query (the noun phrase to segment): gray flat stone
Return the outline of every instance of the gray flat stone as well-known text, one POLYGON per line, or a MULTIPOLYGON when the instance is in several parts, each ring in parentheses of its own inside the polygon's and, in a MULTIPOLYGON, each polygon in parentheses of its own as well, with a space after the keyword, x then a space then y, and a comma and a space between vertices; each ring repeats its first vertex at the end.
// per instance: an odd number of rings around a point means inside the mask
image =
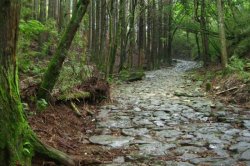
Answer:
POLYGON ((204 147, 187 146, 180 146, 182 147, 178 147, 173 151, 179 155, 183 155, 185 153, 191 153, 189 152, 194 153, 201 153, 207 151, 208 149, 204 147))
POLYGON ((167 138, 176 137, 180 136, 180 135, 183 133, 177 130, 164 130, 162 131, 156 132, 156 136, 161 137, 167 138))
POLYGON ((136 128, 131 128, 129 129, 122 129, 122 133, 128 136, 140 136, 145 135, 150 131, 146 128, 142 128, 134 129, 136 128))
POLYGON ((100 127, 109 128, 131 128, 132 126, 131 120, 129 119, 121 119, 117 120, 111 120, 101 121, 99 124, 100 127))
POLYGON ((129 145, 129 143, 133 140, 135 139, 132 137, 117 136, 105 135, 99 135, 97 136, 93 136, 89 138, 89 141, 95 144, 105 145, 110 146, 116 148, 123 147, 121 146, 129 145))
POLYGON ((194 165, 187 162, 183 162, 171 161, 166 161, 165 165, 168 166, 194 166, 194 165))
POLYGON ((125 160, 124 156, 119 156, 113 159, 114 164, 115 163, 124 163, 125 161, 125 160))
POLYGON ((229 149, 229 150, 237 152, 243 152, 248 149, 250 149, 250 143, 244 142, 239 142, 239 143, 232 145, 229 149))
POLYGON ((169 120, 170 119, 170 115, 163 111, 157 111, 152 114, 159 119, 164 120, 169 120))
POLYGON ((244 120, 243 123, 244 121, 244 126, 248 129, 250 129, 250 120, 244 120))
POLYGON ((153 123, 148 119, 144 117, 137 117, 133 119, 133 121, 136 125, 141 126, 153 125, 153 123))
POLYGON ((200 157, 196 154, 188 153, 184 153, 181 157, 180 155, 180 159, 184 161, 187 161, 193 159, 198 158, 200 157))
POLYGON ((155 143, 153 144, 147 144, 141 145, 139 146, 140 154, 146 155, 159 156, 165 155, 169 152, 167 150, 171 149, 172 148, 176 147, 176 145, 174 144, 165 144, 159 143, 155 143))
POLYGON ((246 161, 244 160, 250 161, 250 149, 247 150, 241 154, 240 158, 238 159, 243 160, 246 161))

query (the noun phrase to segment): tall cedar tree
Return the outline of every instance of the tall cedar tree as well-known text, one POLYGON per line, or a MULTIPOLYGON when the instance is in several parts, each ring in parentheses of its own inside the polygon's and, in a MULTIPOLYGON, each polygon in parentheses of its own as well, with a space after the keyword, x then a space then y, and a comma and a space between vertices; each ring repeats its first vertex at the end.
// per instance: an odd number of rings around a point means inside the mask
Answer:
POLYGON ((19 16, 20 12, 20 0, 1 0, 0 3, 0 64, 0 111, 1 115, 0 120, 0 124, 1 128, 0 133, 0 162, 1 166, 10 166, 23 165, 27 166, 31 165, 31 160, 34 153, 38 153, 48 157, 57 161, 65 165, 75 165, 74 161, 67 156, 63 153, 43 144, 36 136, 31 129, 28 124, 24 116, 23 111, 22 105, 19 93, 18 81, 19 83, 18 75, 16 53, 19 16))

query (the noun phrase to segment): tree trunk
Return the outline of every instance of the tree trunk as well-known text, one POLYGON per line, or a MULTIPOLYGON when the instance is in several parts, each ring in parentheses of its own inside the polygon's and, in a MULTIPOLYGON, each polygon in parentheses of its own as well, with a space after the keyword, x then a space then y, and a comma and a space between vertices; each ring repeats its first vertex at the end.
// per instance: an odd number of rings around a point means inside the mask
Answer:
POLYGON ((138 31, 138 52, 139 50, 138 59, 138 68, 140 68, 142 63, 142 58, 144 46, 144 42, 145 36, 144 38, 145 32, 145 27, 144 22, 145 16, 144 12, 145 14, 144 6, 145 8, 144 1, 145 0, 140 0, 140 12, 139 16, 138 31))
POLYGON ((120 50, 121 48, 120 54, 120 58, 119 73, 122 69, 123 70, 126 57, 126 36, 127 30, 126 26, 127 28, 126 21, 126 12, 125 14, 126 8, 126 2, 124 1, 120 1, 120 11, 119 15, 120 19, 119 17, 121 23, 120 40, 120 50))
POLYGON ((163 1, 161 0, 159 0, 158 5, 159 6, 158 19, 159 22, 158 27, 159 31, 158 29, 158 61, 157 63, 158 67, 160 66, 163 58, 163 44, 162 37, 164 37, 163 32, 163 19, 162 15, 163 11, 163 1))
POLYGON ((73 12, 76 8, 78 0, 72 0, 72 10, 73 12))
POLYGON ((67 156, 67 155, 41 143, 34 134, 30 128, 24 116, 19 91, 18 83, 19 83, 17 67, 16 49, 17 45, 17 34, 20 9, 20 1, 6 0, 2 0, 0 3, 0 10, 2 11, 0 14, 0 63, 0 112, 2 113, 0 119, 1 130, 0 131, 0 162, 2 166, 14 166, 20 165, 31 166, 31 160, 33 153, 40 153, 65 165, 75 165, 74 161, 67 156))
POLYGON ((106 79, 111 73, 112 75, 114 67, 116 52, 117 52, 117 48, 118 44, 117 45, 118 39, 118 34, 116 32, 116 23, 115 18, 116 14, 117 14, 115 9, 116 5, 117 2, 115 0, 111 0, 110 7, 110 16, 109 21, 110 19, 109 26, 109 37, 110 43, 109 41, 110 46, 109 51, 108 63, 106 73, 106 79))
POLYGON ((219 26, 220 35, 221 47, 221 60, 223 68, 226 68, 228 64, 228 61, 227 58, 228 60, 227 56, 228 58, 227 52, 226 39, 224 23, 224 11, 223 7, 222 2, 221 0, 217 0, 217 8, 218 12, 219 26))
POLYGON ((104 64, 103 63, 99 63, 101 62, 103 62, 105 58, 104 59, 105 53, 106 37, 107 30, 106 23, 107 25, 106 9, 107 5, 105 0, 104 0, 102 1, 101 2, 101 23, 100 27, 101 25, 100 36, 100 44, 99 57, 100 55, 99 60, 100 58, 99 62, 98 67, 99 66, 100 66, 102 70, 104 66, 104 64))
POLYGON ((151 35, 152 39, 152 49, 150 59, 151 64, 150 65, 150 69, 155 69, 156 65, 157 48, 157 21, 156 9, 156 5, 155 0, 153 0, 152 3, 152 37, 151 35))
POLYGON ((209 51, 209 41, 207 32, 207 28, 206 13, 206 0, 202 0, 201 3, 201 16, 200 20, 201 34, 202 41, 203 55, 202 54, 203 59, 204 67, 206 67, 210 64, 209 51))
POLYGON ((39 18, 40 22, 44 23, 46 20, 46 4, 47 0, 40 0, 40 14, 39 18))
POLYGON ((150 3, 150 1, 148 0, 147 15, 147 45, 146 56, 146 60, 147 64, 146 64, 149 69, 150 67, 150 63, 151 49, 152 51, 151 46, 151 37, 152 39, 151 34, 152 36, 151 32, 152 26, 151 21, 152 23, 152 11, 150 3))
POLYGON ((100 48, 100 20, 101 22, 100 17, 101 19, 100 14, 100 7, 101 1, 96 1, 96 15, 95 13, 96 17, 96 32, 95 30, 96 37, 94 43, 95 41, 96 55, 96 63, 99 64, 100 60, 100 54, 99 56, 100 48))
POLYGON ((38 18, 39 14, 39 0, 34 0, 33 11, 33 19, 37 20, 39 17, 38 18))
POLYGON ((172 5, 173 1, 172 0, 168 0, 169 9, 167 19, 169 20, 167 20, 168 22, 167 27, 168 25, 167 30, 167 61, 170 66, 172 63, 172 41, 173 37, 172 28, 172 5))
POLYGON ((60 10, 59 19, 59 28, 60 32, 64 32, 63 31, 68 23, 69 23, 70 19, 70 0, 60 0, 60 8, 59 12, 60 10))
POLYGON ((73 13, 72 17, 61 39, 57 48, 54 56, 49 64, 47 71, 46 71, 41 85, 38 92, 38 97, 48 99, 50 93, 53 89, 56 82, 58 78, 64 61, 67 55, 67 52, 71 45, 73 39, 79 26, 82 19, 87 10, 87 7, 89 3, 89 0, 80 0, 77 5, 76 9, 73 13))
POLYGON ((128 38, 129 47, 128 50, 129 48, 128 55, 128 63, 130 67, 133 67, 133 56, 135 48, 135 25, 134 27, 135 19, 135 13, 136 15, 135 11, 136 13, 137 0, 131 0, 130 5, 130 10, 129 25, 129 29, 127 38, 128 38))
POLYGON ((92 0, 91 3, 91 33, 92 31, 91 35, 92 39, 91 40, 91 57, 94 62, 96 62, 97 58, 96 43, 95 44, 96 38, 96 32, 95 34, 96 30, 96 0, 92 0))

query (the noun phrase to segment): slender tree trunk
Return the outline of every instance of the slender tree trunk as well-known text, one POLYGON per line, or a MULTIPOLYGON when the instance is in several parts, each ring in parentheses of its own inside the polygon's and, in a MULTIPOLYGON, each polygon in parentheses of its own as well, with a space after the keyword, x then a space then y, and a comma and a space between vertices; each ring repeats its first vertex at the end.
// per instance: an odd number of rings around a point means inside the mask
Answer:
POLYGON ((126 2, 124 1, 120 1, 120 13, 119 13, 121 25, 120 38, 120 45, 121 49, 120 54, 120 60, 119 71, 121 71, 124 67, 124 65, 126 57, 126 36, 127 30, 126 26, 127 28, 126 21, 126 12, 125 14, 126 8, 126 2))
POLYGON ((55 5, 55 0, 47 0, 49 1, 48 8, 48 18, 54 18, 55 19, 54 11, 55 5))
POLYGON ((95 44, 96 40, 96 32, 95 34, 96 30, 96 0, 92 0, 91 3, 91 29, 92 35, 91 35, 92 37, 91 42, 92 40, 91 47, 91 57, 94 62, 96 62, 97 58, 96 43, 95 44))
POLYGON ((144 6, 145 8, 144 1, 145 0, 140 0, 140 12, 139 16, 138 31, 138 52, 139 50, 138 59, 138 67, 140 67, 142 62, 143 51, 144 47, 144 42, 145 36, 144 38, 145 33, 145 29, 144 26, 145 28, 144 22, 145 16, 144 12, 145 14, 144 6))
MULTIPOLYGON (((104 60, 105 51, 106 39, 107 27, 105 26, 107 26, 106 9, 107 5, 105 0, 104 0, 102 1, 101 2, 101 23, 100 27, 101 25, 100 36, 100 49, 99 56, 100 62, 103 62, 104 60)), ((103 66, 103 64, 98 63, 100 64, 98 66, 104 67, 103 66)))
POLYGON ((223 68, 226 68, 228 64, 228 63, 227 56, 228 58, 227 52, 226 39, 224 23, 224 11, 223 7, 222 2, 221 0, 217 0, 217 8, 218 12, 219 26, 220 35, 221 47, 221 60, 223 68))
POLYGON ((40 0, 40 14, 39 18, 40 22, 44 23, 46 20, 46 6, 47 0, 40 0))
POLYGON ((167 22, 168 20, 167 35, 167 61, 170 66, 172 63, 172 41, 173 37, 172 26, 172 7, 173 3, 172 5, 173 1, 172 0, 168 0, 169 9, 167 18, 168 18, 167 22))
POLYGON ((46 71, 41 85, 38 92, 38 97, 41 98, 48 98, 50 93, 53 89, 56 82, 58 78, 64 61, 67 55, 67 52, 71 45, 73 39, 76 33, 82 19, 87 10, 87 7, 89 3, 89 0, 79 0, 78 5, 77 3, 77 8, 73 13, 72 17, 61 39, 54 55, 53 58, 49 64, 47 71, 46 71))
POLYGON ((162 0, 159 0, 158 7, 159 5, 158 20, 159 21, 158 28, 158 50, 159 48, 158 53, 158 64, 157 64, 159 67, 164 57, 163 56, 163 44, 162 37, 164 37, 163 28, 163 19, 162 15, 163 11, 163 4, 162 0))
POLYGON ((33 19, 34 19, 38 20, 39 16, 38 18, 39 14, 39 0, 34 0, 33 11, 33 19))
POLYGON ((65 28, 69 22, 70 20, 70 2, 72 1, 68 0, 60 0, 60 8, 59 12, 60 10, 59 19, 59 29, 61 33, 65 28))
POLYGON ((72 10, 73 12, 76 8, 78 0, 72 0, 72 10))
POLYGON ((110 44, 109 53, 108 64, 106 74, 106 79, 108 75, 113 74, 114 65, 115 61, 115 58, 117 50, 118 42, 117 44, 118 34, 116 32, 116 20, 115 22, 116 14, 117 14, 115 9, 116 5, 116 1, 115 0, 111 0, 110 8, 110 12, 109 33, 110 44))
POLYGON ((156 9, 156 5, 155 0, 152 0, 152 18, 153 16, 152 21, 152 37, 151 35, 152 39, 152 48, 150 61, 151 63, 150 68, 153 69, 155 68, 156 64, 157 48, 157 20, 156 9))
POLYGON ((96 21, 95 25, 96 23, 95 35, 96 35, 94 43, 95 43, 96 55, 96 64, 98 64, 99 66, 100 58, 100 54, 99 56, 100 50, 100 21, 101 23, 100 17, 101 19, 100 14, 101 14, 100 9, 101 1, 99 1, 97 0, 96 3, 96 15, 95 13, 96 17, 96 21))
POLYGON ((197 50, 198 57, 197 57, 200 61, 201 51, 199 39, 199 37, 198 33, 195 33, 195 38, 196 42, 197 50))
POLYGON ((150 1, 148 0, 147 15, 147 47, 146 56, 146 60, 147 64, 146 64, 149 69, 151 64, 151 61, 150 63, 151 49, 152 51, 151 46, 151 39, 152 33, 151 35, 152 29, 151 31, 152 27, 152 11, 150 3, 150 1))
MULTIPOLYGON (((200 20, 198 16, 199 5, 199 1, 198 0, 194 0, 194 21, 198 22, 199 24, 200 22, 200 20)), ((199 39, 199 32, 196 32, 195 35, 195 39, 197 48, 197 52, 198 56, 197 59, 200 60, 201 60, 201 49, 199 39)))
POLYGON ((207 67, 208 66, 210 62, 209 53, 209 41, 207 32, 207 28, 206 13, 206 0, 202 0, 201 3, 201 16, 200 21, 201 31, 202 45, 203 51, 203 55, 202 55, 203 57, 204 67, 207 67))
POLYGON ((135 21, 135 11, 137 4, 137 0, 131 0, 130 5, 130 11, 129 24, 129 28, 127 36, 128 44, 129 49, 128 52, 128 65, 131 67, 133 67, 133 55, 135 48, 135 25, 134 27, 135 21))

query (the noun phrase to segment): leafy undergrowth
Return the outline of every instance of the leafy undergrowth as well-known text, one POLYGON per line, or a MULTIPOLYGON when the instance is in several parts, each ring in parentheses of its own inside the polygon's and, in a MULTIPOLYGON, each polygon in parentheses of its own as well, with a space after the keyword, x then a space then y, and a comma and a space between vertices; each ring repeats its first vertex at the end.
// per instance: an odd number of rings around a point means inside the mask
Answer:
POLYGON ((247 69, 248 62, 245 60, 235 59, 231 59, 229 66, 225 69, 221 69, 220 67, 216 66, 210 66, 210 68, 206 69, 201 69, 191 74, 191 78, 197 81, 201 81, 203 82, 202 86, 205 91, 213 98, 219 99, 222 102, 228 104, 235 104, 240 105, 244 107, 250 108, 250 71, 248 67, 247 69))

